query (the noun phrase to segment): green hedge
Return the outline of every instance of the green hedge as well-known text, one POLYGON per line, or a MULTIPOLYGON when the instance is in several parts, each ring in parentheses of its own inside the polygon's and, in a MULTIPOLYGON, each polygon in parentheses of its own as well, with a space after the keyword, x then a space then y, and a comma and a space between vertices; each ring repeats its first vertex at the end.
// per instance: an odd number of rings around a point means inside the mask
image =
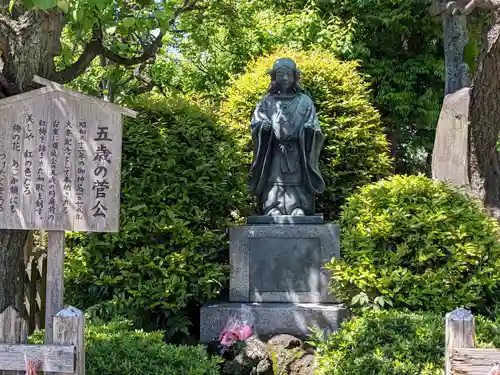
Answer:
POLYGON ((376 312, 372 311, 343 324, 340 331, 330 336, 324 341, 318 343, 316 360, 317 368, 316 375, 351 375, 355 374, 372 375, 441 375, 444 364, 444 321, 439 315, 431 314, 412 314, 396 312, 376 312))
MULTIPOLYGON (((374 375, 442 375, 444 370, 444 319, 443 315, 432 313, 425 313, 421 314, 395 311, 370 311, 343 324, 339 332, 331 335, 325 340, 316 340, 316 360, 317 368, 315 374, 320 375, 351 375, 355 374, 374 375)), ((482 317, 476 317, 476 346, 481 347, 500 347, 500 322, 488 320, 482 317)))
POLYGON ((306 93, 311 96, 315 104, 321 125, 326 138, 320 161, 320 165, 326 185, 326 190, 318 199, 318 209, 331 219, 335 218, 344 199, 353 192, 355 188, 390 174, 390 159, 388 153, 388 145, 384 134, 379 115, 369 102, 369 92, 368 85, 357 72, 357 64, 353 62, 340 62, 333 54, 323 51, 300 51, 281 49, 271 55, 259 58, 248 66, 246 72, 236 79, 226 94, 226 101, 221 105, 219 121, 222 125, 231 129, 245 154, 243 162, 245 171, 248 171, 251 161, 250 119, 257 103, 265 94, 270 82, 270 78, 266 71, 271 68, 275 60, 280 57, 290 57, 294 59, 302 73, 301 81, 306 93))
POLYGON ((228 277, 226 228, 239 217, 246 206, 246 181, 238 170, 239 165, 231 135, 219 127, 210 116, 186 103, 157 103, 158 109, 139 108, 141 115, 135 120, 127 120, 124 125, 121 198, 120 232, 116 234, 72 234, 67 237, 68 253, 66 260, 66 298, 72 304, 100 317, 111 317, 117 313, 134 320, 139 327, 165 329, 169 338, 180 330, 185 333, 191 322, 185 311, 219 295, 228 277))
POLYGON ((424 176, 401 176, 397 175, 364 187, 347 199, 340 219, 342 261, 334 260, 326 266, 332 273, 332 286, 335 293, 343 302, 356 306, 360 305, 382 307, 391 302, 395 307, 426 311, 447 312, 458 306, 470 307, 482 313, 491 306, 500 281, 499 264, 500 252, 499 227, 496 221, 490 217, 480 205, 464 193, 456 190, 442 182, 434 181, 424 176))
MULTIPOLYGON (((91 375, 213 375, 219 374, 217 357, 209 358, 203 346, 176 346, 163 343, 163 333, 159 331, 155 332, 145 332, 137 330, 132 330, 129 322, 117 318, 107 323, 97 321, 86 326, 85 338, 86 374, 91 375)), ((33 344, 43 344, 43 332, 37 332, 29 339, 33 344)))

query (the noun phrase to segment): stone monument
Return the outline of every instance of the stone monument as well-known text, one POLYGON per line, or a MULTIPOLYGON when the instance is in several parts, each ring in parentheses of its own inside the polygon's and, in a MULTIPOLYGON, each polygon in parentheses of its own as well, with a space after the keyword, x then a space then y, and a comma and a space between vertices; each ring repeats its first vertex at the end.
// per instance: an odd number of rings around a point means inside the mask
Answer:
POLYGON ((340 257, 339 238, 339 227, 334 224, 324 224, 323 216, 315 213, 315 197, 324 191, 325 184, 318 166, 324 138, 312 99, 303 93, 300 84, 300 72, 292 59, 282 58, 277 60, 270 71, 271 83, 268 92, 256 106, 250 125, 254 148, 249 187, 250 193, 257 197, 260 215, 247 217, 247 224, 229 229, 231 274, 230 283, 230 302, 216 302, 207 304, 201 308, 201 342, 209 342, 216 338, 224 327, 229 317, 236 315, 243 303, 252 311, 256 333, 263 335, 286 333, 298 336, 306 335, 310 326, 331 331, 337 329, 340 322, 346 315, 346 311, 328 292, 329 276, 322 266, 334 257, 340 257))

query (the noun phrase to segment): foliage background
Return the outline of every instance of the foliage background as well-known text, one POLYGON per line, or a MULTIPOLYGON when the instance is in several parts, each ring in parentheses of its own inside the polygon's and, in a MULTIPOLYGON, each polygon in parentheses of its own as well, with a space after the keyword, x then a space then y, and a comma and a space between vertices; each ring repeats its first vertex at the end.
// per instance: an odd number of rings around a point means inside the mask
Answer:
MULTIPOLYGON (((287 47, 304 50, 316 48, 325 49, 343 60, 359 61, 361 71, 372 84, 371 101, 379 111, 391 148, 391 154, 396 158, 395 171, 401 173, 430 172, 430 163, 436 125, 444 91, 444 64, 441 19, 430 17, 427 11, 431 0, 384 0, 368 1, 334 0, 328 2, 317 0, 261 0, 244 1, 225 0, 203 4, 202 10, 183 14, 176 20, 175 30, 167 31, 164 38, 164 45, 155 61, 142 64, 143 73, 152 79, 154 90, 191 96, 196 94, 217 104, 224 98, 224 92, 231 83, 231 77, 243 72, 248 62, 255 58, 271 53, 279 47, 287 47)), ((113 64, 103 67, 96 60, 90 73, 80 78, 74 84, 98 94, 100 84, 89 84, 86 80, 96 80, 97 75, 106 78, 114 100, 128 102, 144 83, 132 74, 132 68, 126 69, 113 64)), ((114 32, 133 31, 135 25, 128 28, 120 26, 114 32)), ((76 54, 66 53, 68 63, 76 54)), ((64 51, 71 51, 72 45, 69 41, 64 51)), ((170 14, 165 13, 163 22, 168 21, 170 14)), ((76 38, 68 33, 67 40, 76 38)))
POLYGON ((120 232, 115 234, 86 234, 74 233, 68 236, 67 243, 69 250, 65 266, 67 301, 96 316, 108 318, 118 314, 133 320, 136 325, 149 329, 159 328, 166 330, 167 338, 172 339, 176 333, 188 334, 188 329, 197 319, 199 304, 218 296, 226 282, 228 274, 226 228, 237 221, 246 208, 246 186, 244 178, 240 173, 234 143, 230 134, 218 126, 210 115, 182 101, 165 103, 161 101, 156 106, 163 109, 141 108, 137 119, 126 121, 124 127, 122 170, 120 232))
POLYGON ((392 146, 392 154, 396 159, 395 171, 399 173, 430 172, 430 160, 434 139, 435 129, 444 93, 444 57, 442 39, 442 26, 440 17, 431 17, 428 11, 431 0, 385 0, 355 1, 349 0, 315 1, 306 0, 278 1, 278 5, 293 13, 307 4, 314 4, 319 15, 326 19, 340 19, 347 25, 342 27, 350 32, 349 44, 339 52, 342 59, 361 61, 360 70, 368 76, 373 88, 372 101, 380 113, 392 146))

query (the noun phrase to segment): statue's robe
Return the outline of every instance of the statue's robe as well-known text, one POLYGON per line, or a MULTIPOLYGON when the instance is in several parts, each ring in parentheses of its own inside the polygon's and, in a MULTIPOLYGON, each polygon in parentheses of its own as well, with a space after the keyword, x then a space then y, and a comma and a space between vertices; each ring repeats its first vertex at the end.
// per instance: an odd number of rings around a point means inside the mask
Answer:
POLYGON ((305 94, 299 93, 291 97, 283 98, 270 94, 266 95, 259 103, 255 109, 251 124, 251 129, 254 146, 254 156, 249 184, 249 189, 251 194, 258 197, 265 215, 273 210, 272 215, 278 209, 282 215, 290 215, 295 208, 301 208, 307 216, 315 213, 315 196, 324 192, 324 181, 318 167, 319 157, 324 139, 312 100, 305 94), (270 130, 265 128, 265 123, 271 124, 270 130))

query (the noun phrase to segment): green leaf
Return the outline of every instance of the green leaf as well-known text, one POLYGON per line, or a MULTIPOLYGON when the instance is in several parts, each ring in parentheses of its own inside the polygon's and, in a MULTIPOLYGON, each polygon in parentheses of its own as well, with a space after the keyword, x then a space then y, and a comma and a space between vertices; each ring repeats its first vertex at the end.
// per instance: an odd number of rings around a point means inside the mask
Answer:
POLYGON ((106 33, 110 35, 114 34, 116 31, 117 27, 115 26, 110 26, 112 27, 108 27, 106 30, 106 33))
POLYGON ((72 48, 66 45, 64 45, 62 46, 61 57, 62 57, 64 62, 68 64, 70 63, 73 57, 73 53, 72 48))
POLYGON ((131 28, 135 25, 135 19, 131 17, 128 17, 123 19, 123 23, 126 27, 131 28))
POLYGON ((116 47, 117 45, 117 49, 118 48, 123 51, 127 51, 129 48, 129 46, 127 44, 123 43, 117 43, 116 47))
POLYGON ((377 296, 374 300, 375 305, 377 306, 377 305, 381 307, 384 307, 384 298, 381 296, 377 296))
POLYGON ((40 9, 45 10, 51 9, 55 7, 57 3, 57 0, 37 0, 34 2, 40 9))
POLYGON ((162 11, 157 10, 159 11, 154 11, 153 13, 153 17, 154 17, 159 20, 165 19, 166 17, 166 13, 162 11))
POLYGON ((68 13, 69 11, 69 5, 67 1, 63 0, 59 0, 58 2, 57 0, 57 7, 65 13, 68 13))

